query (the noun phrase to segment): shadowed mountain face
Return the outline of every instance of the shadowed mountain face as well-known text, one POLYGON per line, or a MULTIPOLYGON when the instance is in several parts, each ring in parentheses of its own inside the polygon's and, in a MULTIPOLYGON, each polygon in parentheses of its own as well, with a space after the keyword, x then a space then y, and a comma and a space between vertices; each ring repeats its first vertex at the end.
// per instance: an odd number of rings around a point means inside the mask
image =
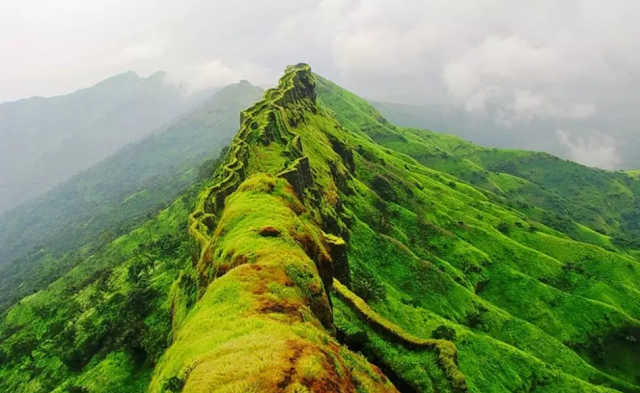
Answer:
POLYGON ((49 98, 37 97, 0 104, 0 186, 0 213, 36 196, 114 153, 124 146, 140 139, 177 116, 187 111, 204 98, 201 94, 188 96, 178 88, 165 83, 165 74, 160 72, 143 79, 131 71, 110 78, 94 86, 68 95, 49 98))
POLYGON ((482 148, 454 137, 393 125, 365 101, 313 73, 306 64, 288 67, 277 88, 266 91, 261 100, 242 113, 240 129, 213 175, 192 187, 162 212, 138 228, 100 248, 46 289, 24 299, 4 314, 0 328, 0 388, 22 392, 360 392, 640 392, 640 263, 633 215, 637 210, 640 186, 635 173, 598 171, 542 153, 482 148))

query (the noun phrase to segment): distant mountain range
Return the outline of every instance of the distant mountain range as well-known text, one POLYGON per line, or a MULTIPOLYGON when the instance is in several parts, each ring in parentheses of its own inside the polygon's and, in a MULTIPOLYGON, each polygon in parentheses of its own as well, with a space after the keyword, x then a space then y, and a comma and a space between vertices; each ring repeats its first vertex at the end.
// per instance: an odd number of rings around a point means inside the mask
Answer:
POLYGON ((81 257, 145 221, 201 177, 207 177, 213 169, 211 162, 229 142, 237 128, 239 112, 260 98, 262 89, 243 81, 221 89, 191 112, 183 115, 139 141, 126 147, 32 200, 0 215, 0 313, 16 299, 44 287, 76 264, 81 257), (83 250, 77 253, 68 253, 77 249, 83 250))
POLYGON ((37 97, 0 104, 0 213, 36 196, 114 153, 127 144, 140 140, 164 124, 191 109, 213 93, 208 91, 197 94, 187 94, 179 87, 166 83, 166 73, 158 72, 147 78, 140 77, 133 72, 127 72, 107 79, 92 87, 80 90, 68 95, 48 98, 37 97))

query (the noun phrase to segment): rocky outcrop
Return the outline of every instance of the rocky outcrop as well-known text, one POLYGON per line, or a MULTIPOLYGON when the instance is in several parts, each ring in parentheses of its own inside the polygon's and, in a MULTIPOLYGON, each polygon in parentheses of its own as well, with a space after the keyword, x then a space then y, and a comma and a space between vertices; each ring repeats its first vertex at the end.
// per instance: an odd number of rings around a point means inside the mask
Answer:
POLYGON ((348 245, 343 239, 332 235, 325 235, 325 241, 328 247, 333 264, 334 277, 340 282, 344 284, 347 288, 351 288, 351 277, 348 259, 348 245))
POLYGON ((308 157, 301 157, 294 162, 289 168, 277 175, 287 180, 292 186, 296 194, 300 200, 304 200, 304 191, 313 184, 313 180, 310 168, 308 157))

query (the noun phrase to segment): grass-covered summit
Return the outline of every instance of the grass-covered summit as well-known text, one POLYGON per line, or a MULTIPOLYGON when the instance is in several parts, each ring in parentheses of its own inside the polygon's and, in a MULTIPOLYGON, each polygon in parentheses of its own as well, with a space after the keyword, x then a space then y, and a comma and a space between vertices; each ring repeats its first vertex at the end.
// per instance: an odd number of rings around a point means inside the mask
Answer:
POLYGON ((119 391, 192 392, 640 392, 640 267, 635 223, 640 186, 634 173, 594 170, 544 154, 481 148, 454 137, 391 125, 370 104, 313 73, 306 64, 288 67, 278 86, 264 93, 263 99, 242 113, 240 129, 221 164, 194 198, 183 197, 143 227, 115 241, 47 289, 21 301, 4 316, 0 328, 0 386, 24 392, 101 392, 119 391), (87 274, 102 260, 111 261, 109 277, 87 274), (66 307, 69 303, 82 310, 78 315, 66 307), (124 320, 133 316, 136 324, 128 328, 124 320), (109 307, 94 307, 99 298, 109 307))

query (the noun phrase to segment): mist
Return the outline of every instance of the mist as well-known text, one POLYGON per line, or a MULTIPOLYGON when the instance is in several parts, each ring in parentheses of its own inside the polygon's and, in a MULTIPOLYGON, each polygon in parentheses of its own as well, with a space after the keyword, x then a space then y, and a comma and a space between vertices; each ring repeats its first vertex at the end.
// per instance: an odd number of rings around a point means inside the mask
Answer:
POLYGON ((369 99, 419 105, 444 104, 478 115, 485 115, 517 135, 531 122, 543 120, 549 124, 539 135, 554 140, 552 152, 594 167, 613 168, 634 166, 635 158, 624 158, 619 148, 635 131, 640 117, 635 109, 640 102, 640 41, 640 28, 633 18, 640 12, 640 3, 631 0, 609 1, 596 0, 532 1, 513 2, 505 0, 470 1, 370 0, 277 0, 266 2, 243 0, 230 2, 197 0, 83 1, 6 0, 0 6, 0 45, 3 56, 0 66, 0 102, 35 96, 66 94, 129 69, 145 77, 159 70, 168 71, 170 83, 182 84, 190 92, 227 85, 244 78, 257 85, 272 85, 286 64, 308 61, 317 72, 369 99), (501 108, 498 118, 490 108, 501 108))

